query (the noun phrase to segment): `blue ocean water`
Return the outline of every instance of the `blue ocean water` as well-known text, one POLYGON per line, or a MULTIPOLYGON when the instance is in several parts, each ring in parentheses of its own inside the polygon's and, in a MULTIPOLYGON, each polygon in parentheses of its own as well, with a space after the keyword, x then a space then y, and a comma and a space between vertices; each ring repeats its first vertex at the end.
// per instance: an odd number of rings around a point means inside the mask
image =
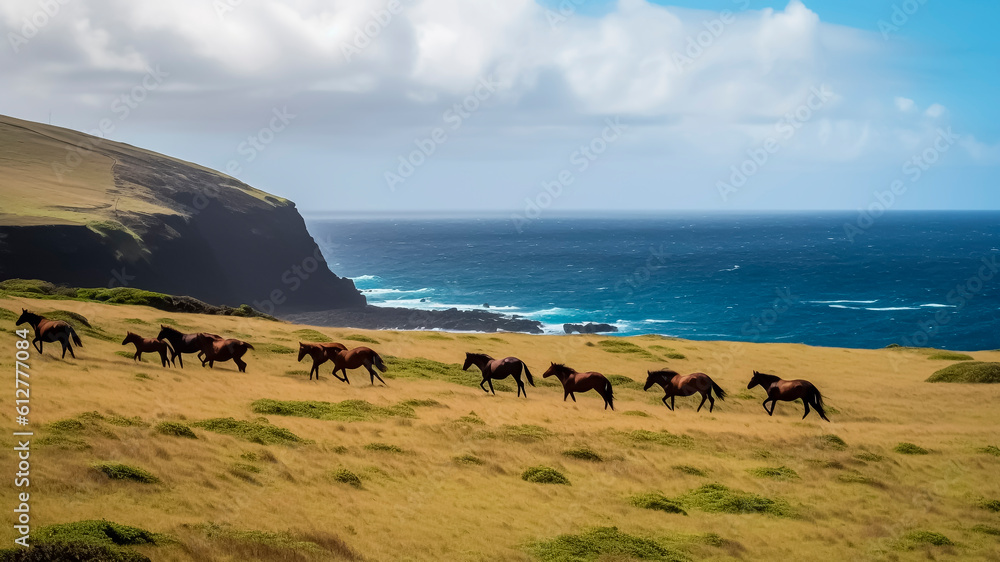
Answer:
POLYGON ((812 345, 877 348, 893 343, 964 350, 1000 349, 1000 212, 898 212, 859 222, 858 213, 723 215, 684 214, 651 218, 549 218, 529 222, 520 233, 509 219, 314 219, 306 222, 335 272, 353 278, 371 304, 431 309, 488 307, 493 311, 524 316, 544 322, 547 332, 562 333, 562 323, 605 322, 617 325, 622 335, 653 333, 692 339, 806 343, 812 345))

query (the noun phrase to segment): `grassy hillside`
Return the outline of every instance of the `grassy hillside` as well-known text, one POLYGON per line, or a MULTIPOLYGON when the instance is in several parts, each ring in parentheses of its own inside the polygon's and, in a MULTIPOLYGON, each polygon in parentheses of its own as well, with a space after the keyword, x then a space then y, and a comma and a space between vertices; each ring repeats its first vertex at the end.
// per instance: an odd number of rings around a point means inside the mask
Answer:
MULTIPOLYGON (((736 344, 639 337, 602 344, 606 336, 547 336, 382 332, 306 327, 258 319, 172 314, 144 307, 1 297, 0 363, 8 374, 13 370, 12 312, 23 308, 88 319, 77 360, 58 360, 53 346, 32 355, 32 521, 43 537, 89 537, 103 548, 117 548, 106 533, 130 537, 127 548, 156 560, 438 560, 811 559, 985 559, 1000 558, 999 482, 998 386, 924 383, 944 363, 922 349, 850 350, 782 344, 736 344), (190 358, 185 369, 163 369, 150 360, 135 365, 119 342, 127 329, 152 337, 162 322, 239 337, 254 343, 246 375, 227 362, 209 371, 190 358), (376 348, 389 363, 388 387, 369 386, 364 371, 351 371, 351 386, 335 381, 324 364, 322 381, 307 381, 308 362, 295 363, 296 341, 327 339, 376 348), (696 398, 679 399, 676 413, 665 410, 658 391, 641 392, 646 369, 668 365, 683 372, 706 371, 731 395, 712 412, 695 413, 696 398), (813 381, 826 396, 831 423, 801 416, 801 405, 780 402, 772 419, 762 411, 762 390, 745 390, 752 369, 813 381), (459 370, 465 350, 520 356, 537 378, 526 399, 516 399, 507 380, 493 397, 478 390, 478 375, 459 370), (602 411, 600 398, 590 392, 564 404, 560 388, 540 376, 550 360, 616 375, 616 412, 602 411), (103 519, 137 529, 122 531, 99 522, 44 529, 40 527, 103 519)), ((0 413, 6 428, 14 428, 12 396, 0 413)), ((0 486, 1 505, 14 507, 14 487, 0 486)), ((975 361, 1000 361, 1000 352, 974 352, 975 361)), ((8 524, 0 533, 8 545, 15 535, 8 524)))

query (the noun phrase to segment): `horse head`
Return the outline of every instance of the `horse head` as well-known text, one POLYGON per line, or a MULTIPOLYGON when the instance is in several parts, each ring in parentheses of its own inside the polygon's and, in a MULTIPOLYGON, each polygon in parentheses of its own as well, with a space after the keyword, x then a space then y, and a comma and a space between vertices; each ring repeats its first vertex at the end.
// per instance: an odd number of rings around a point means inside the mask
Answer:
POLYGON ((297 361, 301 361, 309 353, 309 349, 305 343, 299 342, 300 345, 299 350, 298 357, 297 361))
POLYGON ((561 377, 571 372, 571 369, 565 365, 561 364, 554 363, 550 363, 550 367, 542 374, 543 378, 546 378, 550 376, 555 376, 561 379, 561 377))
POLYGON ((122 342, 122 345, 126 345, 129 343, 136 342, 140 339, 138 335, 128 331, 126 336, 122 342))
POLYGON ((647 379, 644 387, 644 391, 649 389, 655 384, 665 385, 669 384, 671 380, 679 374, 675 371, 671 369, 662 369, 655 371, 647 371, 647 379))
POLYGON ((30 312, 26 309, 22 309, 22 313, 18 319, 15 325, 20 325, 26 322, 31 323, 37 318, 41 318, 39 316, 30 312))
POLYGON ((158 335, 157 335, 156 339, 161 340, 168 338, 173 335, 179 333, 174 328, 161 324, 161 329, 158 335))
POLYGON ((747 389, 751 389, 759 384, 763 387, 764 381, 762 377, 761 378, 762 373, 760 373, 754 369, 752 378, 747 387, 747 389))
POLYGON ((463 367, 463 371, 468 370, 469 366, 476 365, 482 368, 481 364, 493 359, 489 355, 478 353, 471 353, 467 352, 465 361, 463 367), (477 363, 477 358, 479 360, 477 363))

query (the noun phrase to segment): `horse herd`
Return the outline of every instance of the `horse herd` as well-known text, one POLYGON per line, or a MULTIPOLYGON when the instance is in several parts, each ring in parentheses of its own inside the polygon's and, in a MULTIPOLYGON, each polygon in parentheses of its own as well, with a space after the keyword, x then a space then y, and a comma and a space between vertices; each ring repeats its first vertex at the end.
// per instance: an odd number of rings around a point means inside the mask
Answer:
MULTIPOLYGON (((129 331, 121 345, 133 344, 136 350, 133 359, 140 360, 143 352, 157 352, 163 366, 183 364, 183 353, 195 353, 204 366, 213 367, 215 362, 234 361, 240 372, 246 372, 247 363, 241 359, 253 347, 250 343, 205 332, 186 334, 163 324, 157 338, 145 338, 129 331)), ((370 375, 371 385, 376 379, 385 384, 378 372, 387 372, 387 367, 377 352, 367 347, 348 348, 340 343, 317 343, 299 342, 298 362, 308 355, 313 361, 308 380, 319 379, 319 367, 328 360, 334 364, 333 377, 350 384, 346 370, 364 367, 370 375)), ((700 411, 705 401, 709 400, 709 412, 713 411, 716 397, 723 401, 728 394, 706 374, 698 372, 684 375, 669 369, 648 372, 644 390, 648 390, 654 385, 659 385, 664 389, 663 404, 673 412, 676 396, 686 397, 700 392, 702 399, 696 411, 700 411)), ((759 385, 768 393, 762 407, 772 416, 777 402, 801 399, 804 406, 803 420, 809 413, 811 406, 823 420, 829 421, 824 411, 822 394, 811 382, 803 380, 783 380, 776 376, 754 371, 747 388, 751 389, 759 385)), ((495 395, 492 381, 513 377, 518 389, 517 396, 527 396, 522 373, 530 386, 536 386, 527 365, 520 359, 512 357, 497 360, 483 353, 466 353, 463 372, 475 365, 482 373, 480 388, 495 395)), ((542 378, 556 377, 563 386, 565 400, 570 397, 576 403, 575 393, 593 390, 603 398, 605 411, 609 407, 614 410, 613 384, 603 374, 596 372, 578 372, 563 364, 551 363, 542 378)), ((82 348, 82 343, 72 326, 63 321, 46 319, 23 308, 17 326, 27 322, 36 332, 32 343, 41 354, 43 342, 61 342, 63 359, 67 351, 75 358, 70 340, 82 348)))

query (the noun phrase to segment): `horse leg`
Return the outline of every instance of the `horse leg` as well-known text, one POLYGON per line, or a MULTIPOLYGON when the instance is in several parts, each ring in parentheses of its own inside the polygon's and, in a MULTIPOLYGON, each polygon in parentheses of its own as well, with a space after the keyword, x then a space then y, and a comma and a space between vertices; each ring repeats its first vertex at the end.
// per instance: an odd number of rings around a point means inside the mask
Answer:
POLYGON ((670 408, 670 407, 667 401, 667 395, 664 395, 661 400, 666 407, 670 408))
POLYGON ((233 360, 237 365, 239 369, 240 372, 246 372, 247 363, 243 361, 240 357, 234 357, 233 360))
POLYGON ((179 361, 180 365, 180 366, 183 370, 183 354, 175 351, 174 354, 174 358, 175 358, 179 361))
POLYGON ((566 399, 569 395, 569 391, 565 390, 564 391, 564 401, 565 403, 566 399))
POLYGON ((670 409, 671 411, 675 411, 675 401, 676 395, 671 395, 671 402, 670 409))
POLYGON ((818 399, 814 397, 813 406, 822 419, 829 422, 830 420, 826 417, 825 412, 823 408, 818 399))
MULTIPOLYGON (((524 391, 524 385, 522 381, 521 382, 520 374, 513 376, 518 388, 518 392, 517 397, 521 396, 522 391, 524 391)), ((526 398, 526 390, 524 394, 526 398)))
POLYGON ((696 413, 699 412, 706 400, 708 396, 708 394, 707 393, 702 395, 702 399, 700 403, 698 408, 696 409, 696 413))
POLYGON ((480 385, 484 392, 488 394, 489 392, 484 386, 488 379, 485 377, 485 373, 484 376, 484 377, 481 382, 480 385))
POLYGON ((142 351, 137 350, 136 354, 134 355, 134 359, 139 361, 140 363, 142 359, 142 351))
POLYGON ((36 336, 32 343, 39 353, 42 353, 42 343, 40 339, 36 336))
POLYGON ((763 401, 762 405, 766 412, 768 412, 770 416, 773 412, 772 411, 768 411, 768 408, 767 403, 771 400, 769 396, 768 398, 767 398, 763 401))
POLYGON ((715 400, 710 391, 707 395, 710 402, 710 414, 712 411, 713 413, 715 400))
POLYGON ((492 379, 487 379, 487 382, 493 395, 495 396, 495 392, 494 388, 492 384, 492 379))
POLYGON ((570 392, 570 396, 574 402, 576 402, 575 395, 575 393, 574 392, 570 392))
POLYGON ((806 417, 810 412, 808 398, 804 398, 803 400, 804 408, 804 414, 802 418, 803 419, 807 418, 806 417))
POLYGON ((773 416, 773 412, 775 411, 777 400, 778 399, 775 398, 771 399, 771 406, 770 410, 769 415, 773 416))
POLYGON ((69 343, 67 339, 61 339, 59 340, 62 346, 62 357, 64 360, 68 345, 69 343))

